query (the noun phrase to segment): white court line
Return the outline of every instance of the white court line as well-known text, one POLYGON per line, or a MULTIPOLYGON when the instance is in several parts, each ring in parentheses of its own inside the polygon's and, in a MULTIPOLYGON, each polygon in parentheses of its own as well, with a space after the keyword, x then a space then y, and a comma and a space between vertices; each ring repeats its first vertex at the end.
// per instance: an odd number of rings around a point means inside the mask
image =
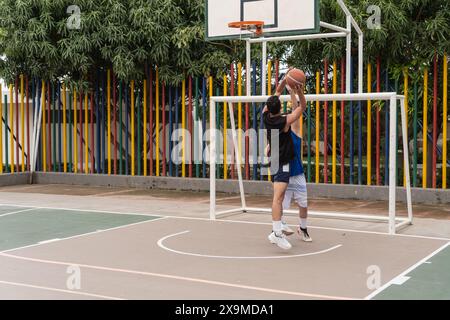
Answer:
POLYGON ((107 192, 91 195, 87 196, 90 197, 102 196, 111 195, 120 194, 124 193, 128 193, 133 191, 135 190, 121 190, 119 191, 113 191, 107 192))
POLYGON ((43 286, 38 286, 29 284, 14 282, 0 280, 0 284, 4 284, 13 286, 17 286, 44 290, 72 294, 86 296, 99 298, 111 300, 126 300, 124 299, 115 297, 100 295, 85 292, 79 291, 74 291, 55 288, 43 286))
POLYGON ((154 277, 198 283, 220 286, 251 290, 269 293, 289 295, 301 297, 306 297, 320 299, 347 300, 359 300, 361 299, 338 296, 325 295, 309 293, 288 291, 252 286, 229 283, 225 282, 208 280, 196 278, 179 276, 166 274, 149 272, 107 267, 83 264, 67 262, 39 259, 0 253, 0 256, 16 259, 48 264, 69 266, 72 265, 76 265, 81 268, 122 273, 145 276, 154 277))
MULTIPOLYGON (((216 202, 231 200, 238 199, 242 198, 239 196, 234 196, 230 197, 218 198, 217 197, 216 202)), ((207 200, 201 200, 196 203, 209 203, 210 201, 210 199, 205 199, 207 200)))
POLYGON ((400 283, 404 278, 408 278, 409 277, 405 276, 421 265, 425 263, 434 256, 443 250, 450 246, 450 242, 448 242, 433 252, 429 255, 407 269, 399 275, 392 279, 388 282, 370 294, 366 297, 365 296, 365 300, 369 300, 373 298, 380 293, 393 284, 400 283))
POLYGON ((16 214, 19 213, 26 212, 34 210, 36 210, 36 208, 29 208, 31 209, 27 209, 16 211, 11 212, 4 214, 0 214, 0 218, 3 217, 16 214))
POLYGON ((213 255, 199 254, 180 251, 169 248, 163 244, 164 241, 172 237, 175 237, 179 235, 188 233, 191 231, 187 230, 187 231, 180 232, 166 236, 158 240, 157 244, 161 248, 168 251, 179 254, 198 257, 207 258, 231 259, 277 259, 292 258, 309 256, 316 255, 332 251, 342 246, 342 244, 337 245, 327 249, 315 252, 293 255, 264 256, 225 256, 213 255))
MULTIPOLYGON (((166 215, 146 213, 124 212, 108 211, 104 210, 67 208, 59 207, 44 207, 31 205, 25 206, 27 205, 0 204, 0 206, 22 207, 26 207, 38 209, 48 209, 55 210, 72 211, 115 214, 124 215, 150 216, 170 218, 192 220, 208 221, 212 221, 232 223, 252 224, 259 225, 272 225, 272 223, 258 222, 247 221, 233 220, 212 220, 208 218, 192 217, 184 217, 172 215, 166 215)), ((399 234, 398 233, 391 235, 385 232, 370 231, 329 227, 325 227, 313 226, 312 225, 307 228, 349 232, 358 233, 362 233, 396 237, 418 238, 423 239, 435 240, 450 241, 450 238, 440 237, 423 236, 419 235, 399 234)))
MULTIPOLYGON (((106 229, 98 230, 91 232, 86 233, 59 239, 52 239, 51 242, 57 242, 86 236, 105 232, 110 231, 121 229, 146 223, 151 222, 158 220, 166 219, 166 217, 162 217, 158 218, 134 223, 123 225, 116 227, 106 229)), ((44 241, 37 243, 33 244, 1 251, 0 250, 0 254, 11 252, 18 250, 34 247, 42 245, 47 243, 50 241, 46 240, 48 241, 44 241)))

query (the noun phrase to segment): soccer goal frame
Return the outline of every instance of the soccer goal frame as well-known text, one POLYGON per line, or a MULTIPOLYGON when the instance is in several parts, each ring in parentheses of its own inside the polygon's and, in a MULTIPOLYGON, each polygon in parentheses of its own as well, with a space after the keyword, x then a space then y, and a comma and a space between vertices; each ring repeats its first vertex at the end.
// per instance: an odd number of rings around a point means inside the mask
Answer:
MULTIPOLYGON (((236 128, 233 109, 233 103, 265 103, 269 96, 212 96, 210 100, 210 142, 209 147, 210 167, 210 219, 214 220, 225 215, 244 213, 266 213, 271 212, 271 208, 248 207, 246 203, 242 172, 242 164, 239 153, 236 128), (216 164, 217 160, 216 147, 216 103, 223 103, 228 105, 232 132, 233 152, 235 154, 240 198, 241 202, 239 207, 229 210, 217 211, 216 204, 216 164)), ((364 93, 342 94, 326 94, 306 95, 306 100, 310 102, 341 101, 387 101, 390 113, 389 136, 390 141, 389 154, 389 206, 387 216, 344 213, 309 212, 309 216, 319 216, 323 217, 352 219, 369 221, 388 222, 388 234, 395 234, 398 229, 413 222, 413 216, 409 166, 407 129, 405 105, 405 97, 394 92, 385 93, 364 93), (396 142, 397 112, 397 105, 400 101, 404 162, 405 166, 406 194, 407 217, 396 217, 397 146, 396 142)), ((280 97, 281 102, 290 102, 290 96, 285 95, 280 97)), ((285 210, 284 213, 298 213, 298 210, 285 210)))

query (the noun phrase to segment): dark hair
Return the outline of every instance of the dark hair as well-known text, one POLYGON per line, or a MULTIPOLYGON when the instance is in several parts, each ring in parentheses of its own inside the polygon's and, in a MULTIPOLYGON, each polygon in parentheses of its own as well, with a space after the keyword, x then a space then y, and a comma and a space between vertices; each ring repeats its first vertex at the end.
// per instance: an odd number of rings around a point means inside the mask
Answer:
POLYGON ((281 108, 281 104, 280 100, 278 96, 272 96, 270 97, 269 97, 266 103, 267 107, 271 114, 275 115, 280 113, 281 108))

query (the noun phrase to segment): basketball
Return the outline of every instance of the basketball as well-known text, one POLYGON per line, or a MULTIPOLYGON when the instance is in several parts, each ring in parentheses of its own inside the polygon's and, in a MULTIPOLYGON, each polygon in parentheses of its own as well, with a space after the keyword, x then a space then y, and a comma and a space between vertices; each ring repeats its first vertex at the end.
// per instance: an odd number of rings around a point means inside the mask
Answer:
POLYGON ((305 84, 306 80, 306 77, 303 71, 298 69, 293 69, 289 71, 286 77, 287 85, 291 88, 293 88, 299 85, 300 84, 305 84))

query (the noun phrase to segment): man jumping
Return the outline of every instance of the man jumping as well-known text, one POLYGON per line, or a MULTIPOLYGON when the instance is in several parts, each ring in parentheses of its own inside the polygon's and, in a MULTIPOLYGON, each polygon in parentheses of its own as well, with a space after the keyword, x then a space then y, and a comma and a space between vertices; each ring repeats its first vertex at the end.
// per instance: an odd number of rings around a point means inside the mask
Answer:
POLYGON ((286 75, 279 85, 274 96, 269 98, 263 111, 263 118, 265 126, 268 131, 268 138, 269 144, 273 141, 278 141, 278 150, 271 149, 271 159, 272 163, 278 163, 278 168, 274 171, 273 180, 273 188, 274 192, 272 206, 272 223, 273 225, 272 232, 268 237, 270 242, 277 244, 281 248, 287 250, 292 247, 286 238, 283 232, 282 215, 282 205, 288 185, 290 177, 290 169, 289 162, 295 158, 294 146, 291 133, 291 124, 297 122, 306 106, 306 100, 304 96, 304 83, 299 84, 297 90, 300 100, 300 107, 296 108, 290 115, 281 115, 281 103, 279 98, 281 94, 286 86, 286 75))
MULTIPOLYGON (((291 136, 293 141, 295 157, 290 162, 290 178, 288 187, 284 197, 283 206, 283 210, 289 209, 292 199, 292 197, 299 208, 299 224, 297 231, 302 240, 306 242, 311 242, 312 240, 307 229, 307 189, 306 180, 302 163, 301 149, 302 147, 302 139, 300 135, 300 119, 297 119, 291 126, 291 136)), ((300 105, 297 100, 296 93, 302 99, 301 93, 296 90, 291 90, 292 111, 296 110, 300 105)), ((283 233, 290 235, 294 233, 283 220, 283 233)), ((305 111, 302 108, 302 113, 305 111)))

